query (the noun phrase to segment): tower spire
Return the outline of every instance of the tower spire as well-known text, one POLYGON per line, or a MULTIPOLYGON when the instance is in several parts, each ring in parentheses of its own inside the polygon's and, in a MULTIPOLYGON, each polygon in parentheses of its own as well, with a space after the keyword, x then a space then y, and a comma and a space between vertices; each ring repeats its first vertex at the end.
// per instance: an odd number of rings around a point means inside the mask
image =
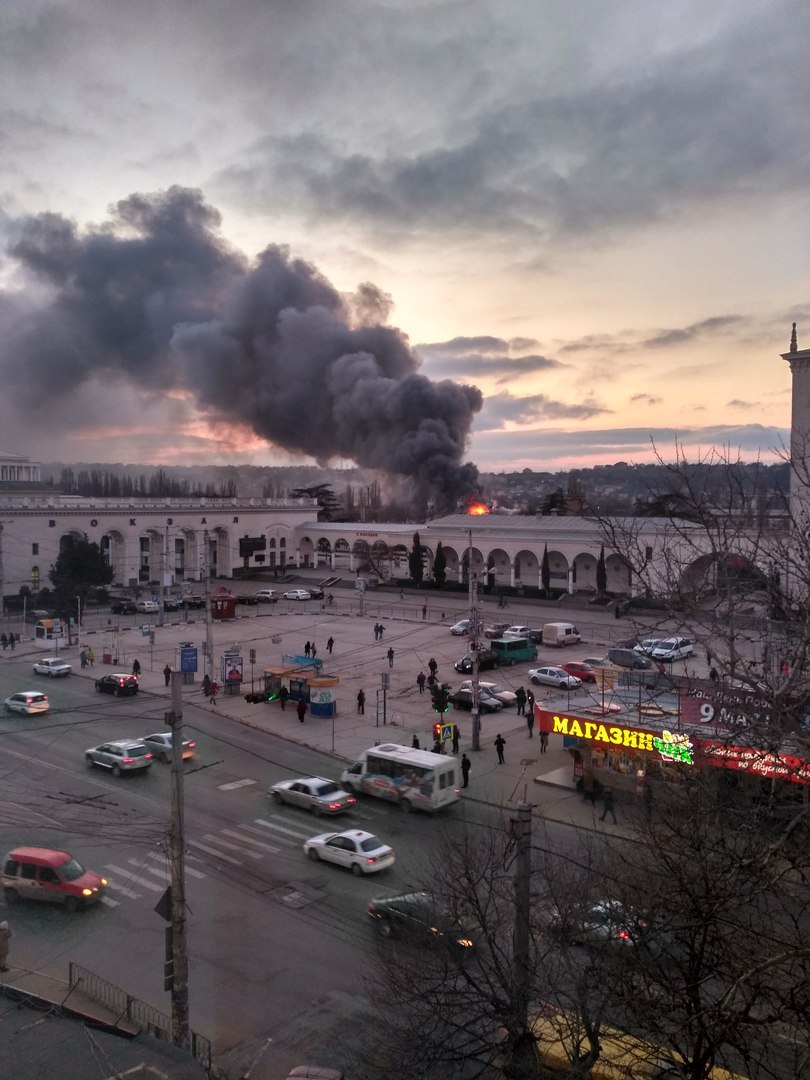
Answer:
POLYGON ((797 343, 796 322, 793 322, 792 327, 791 339, 790 344, 790 353, 796 353, 798 349, 797 343))

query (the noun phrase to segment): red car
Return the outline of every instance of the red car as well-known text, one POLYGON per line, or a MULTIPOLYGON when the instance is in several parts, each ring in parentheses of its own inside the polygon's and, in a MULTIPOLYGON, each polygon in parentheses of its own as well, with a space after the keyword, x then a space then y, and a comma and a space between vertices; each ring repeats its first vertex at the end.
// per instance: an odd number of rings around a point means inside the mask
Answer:
POLYGON ((584 662, 568 662, 560 665, 568 674, 576 677, 587 683, 596 683, 596 677, 594 669, 591 665, 584 662))

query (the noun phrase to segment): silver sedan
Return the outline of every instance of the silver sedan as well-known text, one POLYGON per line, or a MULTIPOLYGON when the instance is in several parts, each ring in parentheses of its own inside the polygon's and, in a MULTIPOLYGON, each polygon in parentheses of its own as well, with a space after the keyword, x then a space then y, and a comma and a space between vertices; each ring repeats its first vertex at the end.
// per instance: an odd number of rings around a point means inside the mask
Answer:
POLYGON ((270 790, 271 795, 276 802, 298 806, 313 813, 331 815, 351 810, 356 805, 356 796, 342 789, 334 781, 317 777, 277 782, 270 790))
POLYGON ((571 690, 579 688, 582 684, 582 680, 575 676, 571 675, 562 668, 552 666, 530 669, 527 674, 531 682, 536 685, 547 685, 563 690, 571 690))

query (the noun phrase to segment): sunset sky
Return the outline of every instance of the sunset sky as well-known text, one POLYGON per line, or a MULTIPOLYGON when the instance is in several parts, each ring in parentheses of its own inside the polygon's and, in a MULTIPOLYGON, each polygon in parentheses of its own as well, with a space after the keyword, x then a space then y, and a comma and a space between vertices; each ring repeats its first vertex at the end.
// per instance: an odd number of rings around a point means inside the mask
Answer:
MULTIPOLYGON (((0 16, 0 235, 0 373, 0 449, 38 459, 107 462, 276 464, 341 456, 353 441, 301 442, 280 420, 263 425, 248 400, 239 408, 224 399, 244 377, 244 355, 232 368, 231 386, 202 368, 256 284, 250 273, 267 245, 284 245, 346 299, 347 326, 384 322, 406 335, 422 376, 480 388, 484 403, 450 394, 430 406, 472 425, 463 459, 493 471, 651 460, 653 441, 668 461, 677 439, 690 459, 714 446, 768 460, 788 442, 790 371, 782 359, 796 320, 800 347, 810 347, 810 64, 810 6, 803 0, 454 0, 9 0, 0 16), (204 304, 189 287, 142 281, 156 264, 133 261, 105 278, 105 257, 116 259, 141 224, 134 195, 153 196, 174 187, 202 193, 164 217, 148 212, 152 241, 183 212, 195 221, 182 237, 205 260, 204 304), (161 347, 183 356, 170 378, 150 364, 142 320, 161 324, 161 347), (102 293, 121 326, 93 327, 93 312, 102 293), (138 311, 126 299, 129 288, 146 298, 138 311), (90 236, 113 238, 112 245, 81 243, 90 236), (109 211, 128 199, 126 215, 109 211)), ((298 424, 330 424, 327 414, 297 397, 298 424)), ((341 325, 333 336, 351 352, 373 352, 371 332, 349 346, 341 325)), ((406 377, 408 364, 395 355, 384 369, 386 385, 406 377)))

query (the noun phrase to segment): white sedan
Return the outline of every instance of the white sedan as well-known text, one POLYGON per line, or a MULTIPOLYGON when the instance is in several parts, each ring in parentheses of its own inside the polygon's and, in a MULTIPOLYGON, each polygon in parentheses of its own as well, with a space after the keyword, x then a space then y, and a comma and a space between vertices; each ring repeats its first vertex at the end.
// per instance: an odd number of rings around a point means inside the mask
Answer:
POLYGON ((30 690, 16 693, 5 699, 4 705, 7 710, 19 712, 31 715, 48 711, 50 707, 49 698, 41 691, 30 690))
POLYGON ((560 667, 553 666, 530 669, 527 674, 531 682, 537 685, 546 685, 569 691, 578 688, 582 685, 582 680, 570 674, 560 667))
POLYGON ((372 834, 361 830, 348 830, 340 833, 326 833, 315 836, 306 841, 303 846, 306 853, 313 861, 329 861, 348 868, 356 875, 372 873, 385 869, 395 863, 394 850, 372 834))
POLYGON ((291 600, 306 601, 311 599, 311 595, 309 591, 305 589, 293 589, 284 592, 282 595, 284 600, 291 600))
POLYGON ((72 670, 72 665, 64 660, 60 657, 46 657, 39 660, 33 664, 33 673, 47 675, 50 677, 61 677, 69 675, 72 670))

